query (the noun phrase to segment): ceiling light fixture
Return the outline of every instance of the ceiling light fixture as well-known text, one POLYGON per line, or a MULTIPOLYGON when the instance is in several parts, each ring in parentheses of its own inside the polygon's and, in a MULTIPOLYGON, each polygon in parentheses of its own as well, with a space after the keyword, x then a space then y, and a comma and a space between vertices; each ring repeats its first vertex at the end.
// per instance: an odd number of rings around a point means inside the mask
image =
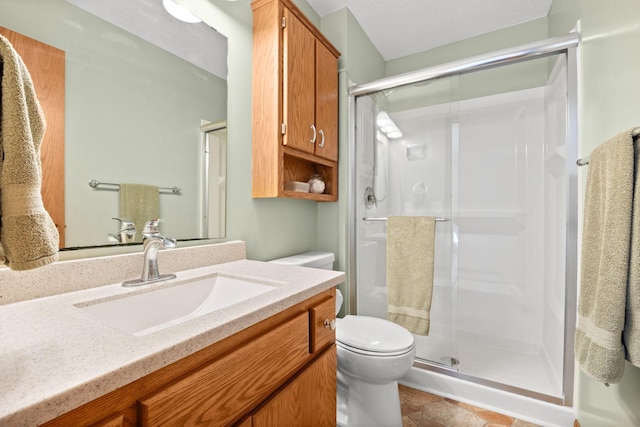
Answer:
POLYGON ((397 126, 385 111, 380 111, 377 115, 376 119, 376 123, 379 129, 382 133, 386 134, 387 138, 392 139, 402 138, 402 133, 397 126))
POLYGON ((182 6, 172 0, 163 0, 163 5, 166 11, 175 18, 181 21, 189 23, 198 23, 202 21, 199 18, 192 14, 182 6))

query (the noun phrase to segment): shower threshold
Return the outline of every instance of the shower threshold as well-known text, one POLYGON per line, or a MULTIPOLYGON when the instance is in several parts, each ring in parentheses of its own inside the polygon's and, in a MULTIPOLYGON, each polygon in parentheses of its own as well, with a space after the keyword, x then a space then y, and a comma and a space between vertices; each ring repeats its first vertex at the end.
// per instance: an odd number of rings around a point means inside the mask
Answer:
POLYGON ((503 383, 460 372, 458 368, 460 361, 452 357, 452 366, 436 363, 430 361, 417 358, 413 364, 414 368, 426 370, 475 384, 506 392, 511 393, 549 403, 562 406, 571 406, 566 404, 563 398, 503 383))

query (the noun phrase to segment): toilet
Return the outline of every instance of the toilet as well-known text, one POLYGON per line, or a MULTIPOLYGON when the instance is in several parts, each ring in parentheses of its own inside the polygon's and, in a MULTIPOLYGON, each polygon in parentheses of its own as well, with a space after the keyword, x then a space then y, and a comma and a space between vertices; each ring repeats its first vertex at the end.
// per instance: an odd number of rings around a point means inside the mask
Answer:
MULTIPOLYGON (((337 426, 342 427, 387 427, 402 426, 398 388, 397 381, 407 373, 413 364, 415 353, 414 336, 402 326, 383 319, 365 316, 348 315, 341 319, 337 319, 336 332, 336 340, 338 367, 337 376, 337 426)), ((334 254, 326 252, 309 252, 270 261, 276 263, 326 269, 333 269, 334 254)), ((336 315, 342 304, 342 294, 336 289, 336 315)))

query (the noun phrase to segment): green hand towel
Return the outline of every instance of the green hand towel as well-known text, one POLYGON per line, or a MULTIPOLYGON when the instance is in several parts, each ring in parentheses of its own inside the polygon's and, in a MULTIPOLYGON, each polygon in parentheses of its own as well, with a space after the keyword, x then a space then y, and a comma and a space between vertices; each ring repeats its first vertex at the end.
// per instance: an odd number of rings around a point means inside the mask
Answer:
POLYGON ((392 216, 387 219, 387 319, 403 326, 413 333, 421 335, 428 335, 430 324, 430 311, 433 287, 435 224, 435 217, 426 217, 392 216))
POLYGON ((142 237, 141 233, 146 222, 152 219, 160 218, 159 213, 159 191, 157 186, 138 184, 121 184, 119 198, 119 217, 134 222, 136 229, 136 235, 134 241, 138 242, 142 241, 142 237))
POLYGON ((578 311, 578 321, 575 340, 575 357, 584 372, 603 383, 619 383, 623 375, 625 357, 622 336, 625 320, 625 308, 628 278, 634 179, 634 151, 632 131, 629 130, 613 137, 594 149, 590 156, 585 199, 580 288, 578 311))

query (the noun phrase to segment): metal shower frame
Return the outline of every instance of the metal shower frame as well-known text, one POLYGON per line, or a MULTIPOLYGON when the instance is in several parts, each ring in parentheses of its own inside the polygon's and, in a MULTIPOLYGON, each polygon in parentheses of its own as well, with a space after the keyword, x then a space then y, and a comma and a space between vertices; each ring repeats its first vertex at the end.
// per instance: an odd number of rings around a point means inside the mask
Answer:
MULTIPOLYGON (((564 35, 447 63, 389 77, 358 85, 352 85, 349 90, 349 123, 356 123, 355 101, 356 97, 392 88, 426 81, 457 74, 463 74, 563 53, 567 61, 567 109, 566 204, 567 221, 566 238, 565 279, 564 356, 563 377, 563 397, 559 398, 484 380, 419 362, 420 367, 518 394, 559 405, 572 406, 574 397, 574 354, 573 347, 577 306, 578 210, 578 168, 576 164, 578 156, 578 52, 580 37, 579 32, 573 32, 564 35)), ((349 158, 348 249, 349 313, 357 314, 356 275, 356 248, 355 235, 358 221, 362 219, 356 217, 356 159, 355 126, 349 125, 349 158)))

